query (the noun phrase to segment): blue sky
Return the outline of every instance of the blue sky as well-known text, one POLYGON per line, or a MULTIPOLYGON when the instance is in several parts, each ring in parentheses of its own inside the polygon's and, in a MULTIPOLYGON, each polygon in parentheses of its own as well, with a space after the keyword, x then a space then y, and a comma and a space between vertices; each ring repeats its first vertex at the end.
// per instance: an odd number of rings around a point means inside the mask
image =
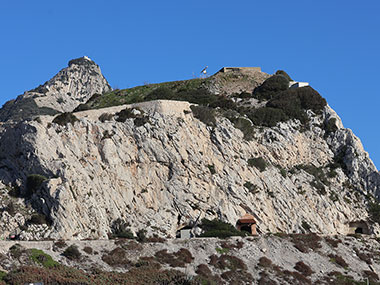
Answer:
POLYGON ((67 65, 70 59, 87 55, 100 65, 105 76, 114 88, 125 88, 143 84, 192 78, 207 64, 211 74, 224 66, 261 66, 263 71, 272 73, 279 69, 286 70, 295 80, 307 81, 324 96, 341 117, 345 126, 352 129, 362 141, 365 149, 376 164, 380 167, 380 151, 377 147, 380 135, 377 120, 379 98, 380 36, 380 0, 363 1, 305 0, 284 1, 280 0, 265 1, 247 0, 236 1, 212 0, 173 1, 69 0, 63 1, 15 0, 0 2, 0 100, 1 104, 46 81, 67 65))

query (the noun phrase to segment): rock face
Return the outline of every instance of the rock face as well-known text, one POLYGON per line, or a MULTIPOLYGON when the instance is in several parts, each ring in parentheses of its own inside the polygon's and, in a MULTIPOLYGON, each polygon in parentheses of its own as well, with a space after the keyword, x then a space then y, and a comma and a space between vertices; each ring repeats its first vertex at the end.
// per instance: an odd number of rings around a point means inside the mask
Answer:
MULTIPOLYGON (((26 200, 28 205, 50 217, 52 222, 51 227, 33 235, 24 228, 19 237, 26 239, 42 237, 73 239, 94 238, 106 238, 114 221, 119 218, 129 223, 132 230, 146 229, 149 235, 154 234, 173 237, 178 227, 200 218, 218 218, 234 224, 246 212, 256 216, 258 233, 277 232, 297 233, 310 231, 325 234, 348 234, 349 223, 354 221, 369 220, 368 205, 372 195, 379 197, 379 174, 358 139, 350 130, 344 128, 339 118, 329 106, 325 107, 322 115, 317 116, 310 112, 310 130, 301 130, 299 121, 293 120, 279 124, 273 128, 257 128, 251 141, 245 140, 241 131, 235 128, 228 119, 219 116, 216 127, 209 127, 194 117, 187 102, 159 100, 131 105, 74 113, 79 122, 62 126, 52 122, 53 116, 42 116, 40 121, 23 122, 11 127, 4 124, 0 142, 0 177, 5 185, 19 185, 21 192, 26 191, 26 176, 32 174, 41 174, 48 178, 39 190, 26 200), (132 113, 141 115, 145 120, 129 118, 124 122, 116 122, 114 114, 127 107, 133 109, 132 113), (321 126, 332 117, 336 118, 336 130, 328 134, 321 126), (327 167, 338 154, 342 159, 341 165, 333 172, 327 167), (259 157, 265 160, 267 166, 260 170, 250 159, 259 157), (100 115, 108 113, 108 120, 99 120, 100 115)), ((380 234, 378 224, 374 223, 370 225, 372 233, 380 234)))
POLYGON ((90 97, 96 93, 100 94, 112 90, 107 81, 102 74, 99 66, 93 61, 87 57, 83 57, 70 61, 67 68, 62 69, 51 79, 42 85, 21 95, 15 100, 8 101, 0 111, 0 121, 29 119, 39 115, 51 115, 60 112, 70 112, 76 108, 79 104, 87 101, 90 97))

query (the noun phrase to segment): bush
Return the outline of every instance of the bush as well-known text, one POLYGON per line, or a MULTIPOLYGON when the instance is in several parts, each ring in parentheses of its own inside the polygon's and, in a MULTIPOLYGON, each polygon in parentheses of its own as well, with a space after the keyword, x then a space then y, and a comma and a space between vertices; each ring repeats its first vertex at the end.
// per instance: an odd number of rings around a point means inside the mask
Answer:
POLYGON ((271 99, 277 94, 288 89, 289 87, 289 81, 287 78, 282 75, 274 75, 264 81, 263 84, 255 88, 253 92, 253 96, 260 100, 267 100, 271 99))
POLYGON ((211 126, 215 126, 216 124, 215 111, 212 109, 208 107, 204 106, 199 106, 193 105, 189 107, 192 110, 194 117, 206 124, 206 125, 211 126))
POLYGON ((247 115, 249 118, 253 123, 255 125, 259 126, 272 127, 276 126, 278 122, 283 122, 288 120, 289 118, 284 112, 283 110, 275 108, 269 107, 262 107, 248 113, 247 115))
POLYGON ((370 202, 369 205, 368 210, 370 218, 374 221, 378 223, 380 223, 380 204, 376 202, 370 202))
POLYGON ((295 269, 301 273, 304 275, 302 276, 310 276, 313 272, 310 267, 303 262, 302 261, 298 261, 300 262, 297 262, 294 268, 295 269))
POLYGON ((207 165, 207 167, 212 175, 216 174, 215 165, 213 164, 211 165, 207 165))
POLYGON ((155 253, 155 258, 161 263, 165 263, 169 265, 171 267, 185 267, 187 263, 188 264, 192 262, 194 258, 191 253, 187 249, 181 248, 181 249, 174 253, 168 253, 166 249, 162 250, 159 251, 155 253))
POLYGON ((248 164, 250 167, 254 167, 253 166, 260 170, 260 172, 262 172, 266 170, 267 164, 265 160, 261 157, 256 157, 258 158, 252 158, 248 159, 248 164))
POLYGON ((336 125, 336 118, 331 118, 326 122, 324 128, 325 126, 326 135, 327 135, 334 132, 338 129, 336 125))
POLYGON ((129 225, 130 224, 126 222, 119 218, 113 222, 111 226, 111 230, 112 234, 111 233, 111 238, 121 238, 134 239, 134 236, 132 232, 128 229, 129 225))
POLYGON ((283 70, 277 70, 275 74, 275 75, 279 75, 283 76, 289 81, 293 81, 289 75, 283 70))
POLYGON ((126 108, 115 114, 116 118, 115 120, 118 122, 124 122, 129 118, 136 118, 135 114, 132 111, 132 109, 127 107, 128 108, 126 108))
POLYGON ((173 99, 175 95, 173 91, 169 88, 165 87, 160 87, 154 90, 146 96, 144 101, 149 101, 162 99, 163 100, 171 100, 173 99))
POLYGON ((90 255, 93 253, 93 249, 91 247, 87 246, 83 248, 83 251, 90 255))
POLYGON ((41 265, 46 268, 50 268, 55 267, 59 265, 59 263, 53 260, 51 256, 38 249, 33 248, 28 250, 29 256, 29 257, 33 262, 41 265))
POLYGON ((79 251, 77 246, 73 244, 67 248, 65 250, 62 254, 62 255, 71 260, 78 260, 80 259, 81 255, 80 251, 79 251))
POLYGON ((232 225, 223 221, 215 219, 214 220, 202 219, 202 222, 200 227, 202 228, 203 232, 200 236, 201 237, 211 237, 226 238, 232 236, 246 236, 247 233, 239 231, 232 225))
POLYGON ((38 191, 44 181, 48 180, 45 176, 37 174, 32 174, 27 176, 26 187, 26 197, 29 197, 38 191))
POLYGON ((103 113, 103 114, 99 116, 99 120, 102 122, 109 121, 111 121, 113 117, 113 115, 109 113, 103 113))
POLYGON ((262 267, 269 268, 272 266, 272 261, 268 258, 264 256, 260 258, 259 261, 258 265, 262 267))
POLYGON ((52 122, 62 126, 64 126, 68 124, 70 124, 74 125, 75 122, 79 120, 73 114, 69 112, 65 112, 65 113, 60 114, 55 117, 52 122))
POLYGON ((330 254, 327 256, 330 257, 330 261, 339 265, 344 268, 348 268, 348 265, 342 257, 338 255, 330 254))
POLYGON ((248 181, 246 181, 243 186, 248 189, 249 192, 252 193, 256 193, 258 186, 248 181))
POLYGON ((321 248, 321 243, 320 245, 321 238, 317 235, 313 233, 311 234, 295 234, 291 235, 292 242, 293 242, 295 247, 300 251, 304 253, 307 253, 310 249, 314 251, 319 248, 321 248))
POLYGON ((16 210, 13 202, 11 200, 5 208, 5 212, 6 211, 10 214, 8 215, 14 216, 16 212, 16 210))
POLYGON ((239 129, 243 134, 245 140, 252 140, 254 136, 254 130, 251 122, 247 119, 240 117, 236 118, 228 118, 233 124, 235 128, 239 129))
POLYGON ((143 229, 141 229, 135 234, 137 235, 136 240, 140 242, 145 242, 147 239, 146 235, 147 231, 143 229))
POLYGON ((33 214, 29 220, 28 223, 31 224, 37 224, 41 225, 42 224, 48 224, 48 222, 45 215, 41 214, 33 214))
POLYGON ((120 267, 125 267, 131 264, 131 262, 127 259, 126 255, 126 251, 120 247, 117 247, 110 252, 102 256, 102 260, 109 265, 113 267, 115 266, 120 267))

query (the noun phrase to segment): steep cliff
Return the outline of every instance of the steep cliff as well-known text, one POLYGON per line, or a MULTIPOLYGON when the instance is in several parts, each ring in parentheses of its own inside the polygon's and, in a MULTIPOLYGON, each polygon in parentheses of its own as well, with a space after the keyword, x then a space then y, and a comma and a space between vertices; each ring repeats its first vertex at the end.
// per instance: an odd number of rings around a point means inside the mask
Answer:
MULTIPOLYGON (((125 221, 134 232, 144 229, 153 234, 173 237, 179 227, 203 218, 218 218, 233 224, 247 212, 255 216, 259 233, 278 232, 294 233, 311 232, 326 234, 348 234, 350 223, 362 221, 368 225, 371 233, 379 234, 379 228, 369 209, 379 195, 379 174, 358 139, 350 130, 344 128, 339 117, 328 105, 322 104, 313 112, 313 107, 295 115, 301 119, 285 117, 271 126, 255 125, 257 113, 247 116, 239 115, 220 105, 226 97, 218 97, 217 105, 213 102, 214 109, 201 108, 189 102, 168 100, 157 100, 73 113, 78 120, 68 123, 50 116, 40 116, 37 120, 3 125, 0 141, 0 178, 4 185, 4 196, 11 187, 20 189, 16 203, 21 206, 24 201, 29 208, 24 209, 24 214, 9 215, 5 209, 2 216, 7 217, 8 225, 0 224, 4 234, 17 228, 23 240, 43 237, 72 239, 107 238, 115 221, 119 219, 125 221), (47 218, 37 225, 26 221, 35 210, 47 218), (44 177, 36 187, 31 187, 31 174, 44 177), (237 122, 248 124, 244 129, 237 122)), ((256 111, 266 102, 250 97, 239 101, 243 107, 250 103, 256 111)), ((178 93, 170 93, 171 98, 185 93, 190 102, 194 99, 182 90, 187 83, 176 83, 178 93)), ((212 78, 196 88, 211 90, 212 78)), ((139 100, 158 97, 157 93, 141 94, 139 100)), ((255 85, 260 86, 268 75, 263 75, 255 85)), ((273 111, 276 101, 270 101, 269 111, 273 111)), ((295 96, 293 90, 283 96, 295 96)))

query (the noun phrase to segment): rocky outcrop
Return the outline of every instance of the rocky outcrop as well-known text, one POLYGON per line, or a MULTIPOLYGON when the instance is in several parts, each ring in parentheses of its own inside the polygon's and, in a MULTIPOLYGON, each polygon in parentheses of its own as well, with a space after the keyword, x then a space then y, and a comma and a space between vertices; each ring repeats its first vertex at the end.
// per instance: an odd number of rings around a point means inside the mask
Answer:
MULTIPOLYGON (((72 239, 95 238, 107 238, 112 223, 119 218, 129 223, 132 230, 146 229, 148 233, 173 237, 178 227, 200 218, 219 218, 233 224, 247 212, 255 216, 259 233, 278 232, 297 233, 310 231, 325 234, 347 234, 350 221, 369 220, 367 206, 371 198, 369 194, 378 196, 379 175, 357 138, 348 129, 344 129, 338 116, 327 105, 322 115, 316 115, 309 111, 310 129, 304 130, 296 119, 270 128, 255 128, 252 141, 243 139, 243 133, 224 117, 218 117, 216 127, 209 127, 194 117, 188 102, 159 100, 131 105, 74 113, 79 122, 63 126, 52 123, 52 116, 41 116, 39 121, 22 122, 12 127, 5 126, 0 141, 0 177, 5 185, 16 185, 26 192, 26 177, 30 174, 41 174, 48 178, 37 192, 25 200, 27 204, 51 218, 51 227, 43 232, 44 237, 72 239), (127 107, 133 109, 140 119, 130 118, 123 122, 116 121, 114 114, 127 107), (331 117, 336 118, 334 131, 327 133, 324 126, 331 117), (344 150, 341 163, 335 170, 328 166, 340 154, 344 150), (266 163, 265 170, 255 166, 251 158, 262 158, 266 163)), ((26 228, 20 236, 26 239, 34 238, 26 228)), ((371 224, 371 232, 380 233, 377 224, 371 224)))
POLYGON ((8 101, 0 111, 0 121, 14 120, 15 121, 32 118, 41 115, 52 115, 61 112, 68 112, 72 111, 80 104, 87 101, 94 94, 100 94, 112 90, 107 81, 102 74, 99 66, 93 61, 87 57, 83 57, 70 61, 67 68, 62 69, 53 78, 36 88, 26 92, 15 100, 8 101))

